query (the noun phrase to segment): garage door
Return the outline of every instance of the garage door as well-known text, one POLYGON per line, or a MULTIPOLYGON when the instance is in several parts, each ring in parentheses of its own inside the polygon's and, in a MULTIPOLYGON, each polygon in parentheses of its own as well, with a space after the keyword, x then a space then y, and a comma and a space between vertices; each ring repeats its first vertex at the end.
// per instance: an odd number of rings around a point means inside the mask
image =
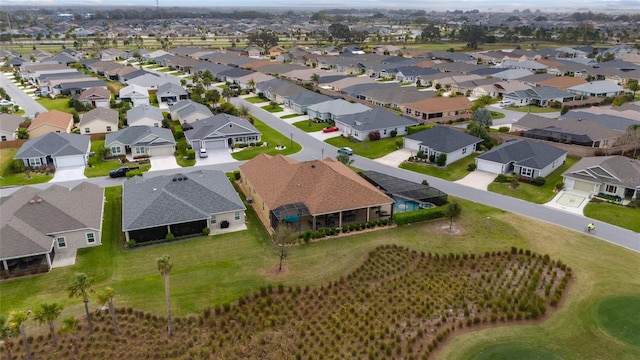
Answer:
POLYGON ((484 171, 496 174, 500 174, 502 171, 502 164, 497 163, 480 159, 476 159, 477 169, 478 170, 484 171))
POLYGON ((159 147, 156 147, 150 148, 150 156, 160 156, 173 155, 173 150, 171 146, 163 146, 159 147))
POLYGON ((225 149, 225 140, 217 140, 213 141, 209 140, 204 142, 205 144, 206 149, 208 150, 225 149))
POLYGON ((84 161, 84 157, 81 155, 76 155, 72 156, 64 156, 56 157, 55 160, 55 164, 57 168, 72 167, 83 166, 85 165, 84 161))
POLYGON ((588 193, 592 193, 594 188, 594 184, 587 182, 576 180, 574 182, 573 189, 579 191, 587 192, 588 193))

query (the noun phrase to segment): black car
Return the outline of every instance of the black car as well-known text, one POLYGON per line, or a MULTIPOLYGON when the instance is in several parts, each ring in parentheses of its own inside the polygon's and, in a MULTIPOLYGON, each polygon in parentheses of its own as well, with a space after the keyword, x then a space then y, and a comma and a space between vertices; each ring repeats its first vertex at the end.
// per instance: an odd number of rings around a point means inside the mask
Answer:
POLYGON ((120 167, 116 169, 109 172, 109 175, 111 178, 124 177, 126 176, 127 172, 131 170, 131 168, 127 167, 120 167))

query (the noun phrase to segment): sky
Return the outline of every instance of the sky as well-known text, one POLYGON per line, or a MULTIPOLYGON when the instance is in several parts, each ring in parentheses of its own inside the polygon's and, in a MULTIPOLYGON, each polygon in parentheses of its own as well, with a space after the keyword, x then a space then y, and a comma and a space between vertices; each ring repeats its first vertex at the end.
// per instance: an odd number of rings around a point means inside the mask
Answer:
MULTIPOLYGON (((178 5, 175 1, 159 0, 160 7, 168 8, 176 6, 197 6, 217 8, 232 6, 236 7, 267 8, 289 8, 293 9, 324 8, 361 8, 365 6, 369 8, 396 8, 434 10, 461 10, 474 9, 497 12, 502 11, 511 11, 515 9, 546 10, 560 10, 581 11, 599 9, 617 10, 622 9, 640 12, 640 0, 602 0, 598 1, 588 0, 538 0, 534 2, 528 1, 486 0, 395 0, 333 0, 272 0, 267 2, 263 0, 234 0, 231 5, 227 2, 211 0, 181 0, 178 5)), ((107 6, 156 6, 156 0, 0 0, 0 4, 7 5, 56 6, 82 5, 107 6)))

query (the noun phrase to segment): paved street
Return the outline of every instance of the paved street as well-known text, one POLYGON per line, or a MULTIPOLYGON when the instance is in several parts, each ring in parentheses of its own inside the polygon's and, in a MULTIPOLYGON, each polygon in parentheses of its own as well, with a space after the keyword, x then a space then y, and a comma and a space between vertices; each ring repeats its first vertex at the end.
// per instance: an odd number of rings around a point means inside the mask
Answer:
POLYGON ((13 102, 19 104, 21 108, 25 110, 25 114, 23 115, 32 119, 34 118, 36 113, 42 113, 48 110, 45 108, 10 81, 4 73, 0 73, 0 87, 3 87, 11 98, 13 102))

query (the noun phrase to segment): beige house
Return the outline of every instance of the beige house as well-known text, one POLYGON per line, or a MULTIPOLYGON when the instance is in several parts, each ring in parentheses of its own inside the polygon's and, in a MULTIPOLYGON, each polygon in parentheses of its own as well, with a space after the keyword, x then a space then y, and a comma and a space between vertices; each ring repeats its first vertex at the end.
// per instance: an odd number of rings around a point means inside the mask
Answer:
POLYGON ((118 130, 118 122, 119 116, 118 111, 108 108, 102 108, 98 107, 89 111, 82 116, 78 126, 82 134, 108 133, 118 130))
POLYGON ((33 120, 28 128, 29 137, 32 139, 46 134, 51 132, 70 133, 73 125, 73 116, 71 114, 56 110, 52 110, 47 112, 41 113, 33 120))

